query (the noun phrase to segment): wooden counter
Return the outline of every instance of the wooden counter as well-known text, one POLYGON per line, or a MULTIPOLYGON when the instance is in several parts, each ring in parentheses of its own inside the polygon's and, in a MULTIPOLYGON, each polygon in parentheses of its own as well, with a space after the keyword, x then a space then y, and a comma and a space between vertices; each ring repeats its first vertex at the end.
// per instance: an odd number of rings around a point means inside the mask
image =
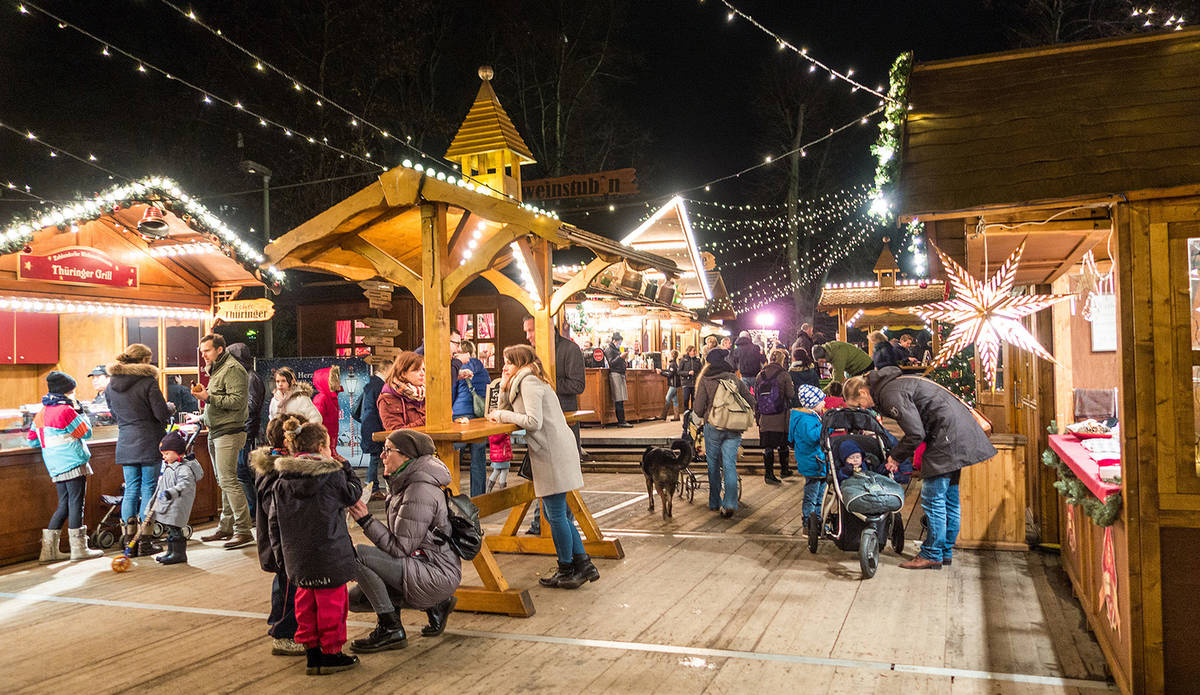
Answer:
MULTIPOLYGON (((667 390, 666 378, 651 369, 628 369, 626 374, 628 399, 625 403, 626 421, 633 422, 658 417, 662 412, 667 390)), ((581 419, 582 423, 607 425, 616 422, 608 369, 590 367, 586 372, 585 390, 579 397, 579 409, 590 410, 593 414, 581 419)))
POLYGON ((1025 436, 1011 434, 994 434, 990 438, 998 453, 992 459, 964 468, 960 477, 961 527, 956 546, 966 548, 985 548, 1011 550, 1027 550, 1025 515, 1026 506, 1025 463, 1025 436))
MULTIPOLYGON (((24 448, 0 451, 0 500, 5 501, 0 506, 0 566, 35 559, 40 553, 41 533, 57 506, 56 488, 49 478, 39 450, 24 448)), ((88 441, 92 455, 91 464, 94 474, 88 478, 84 506, 84 521, 91 532, 107 510, 100 500, 101 494, 120 495, 122 490, 123 470, 115 464, 115 440, 88 441)), ((216 518, 220 512, 219 490, 207 450, 206 433, 202 433, 196 439, 195 452, 206 476, 199 482, 190 521, 194 525, 216 518)), ((61 546, 67 549, 67 537, 64 531, 61 546)))

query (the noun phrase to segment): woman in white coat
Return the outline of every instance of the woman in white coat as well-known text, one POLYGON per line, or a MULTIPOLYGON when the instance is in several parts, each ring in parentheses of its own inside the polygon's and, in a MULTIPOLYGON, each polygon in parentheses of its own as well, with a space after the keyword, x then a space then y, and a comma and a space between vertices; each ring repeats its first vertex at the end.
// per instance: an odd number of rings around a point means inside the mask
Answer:
POLYGON ((547 380, 542 364, 529 345, 514 345, 505 349, 498 408, 487 412, 487 418, 492 421, 512 424, 526 431, 525 438, 532 471, 535 494, 541 499, 544 512, 549 524, 558 559, 558 568, 554 576, 540 578, 541 585, 555 588, 576 589, 584 583, 597 580, 600 575, 584 549, 578 530, 568 517, 566 493, 584 487, 578 449, 574 436, 566 421, 557 396, 547 380))
POLYGON ((307 383, 298 381, 294 372, 289 367, 280 367, 275 372, 274 377, 275 387, 269 407, 269 416, 268 421, 284 414, 292 414, 312 423, 322 424, 322 417, 312 400, 314 389, 307 383))

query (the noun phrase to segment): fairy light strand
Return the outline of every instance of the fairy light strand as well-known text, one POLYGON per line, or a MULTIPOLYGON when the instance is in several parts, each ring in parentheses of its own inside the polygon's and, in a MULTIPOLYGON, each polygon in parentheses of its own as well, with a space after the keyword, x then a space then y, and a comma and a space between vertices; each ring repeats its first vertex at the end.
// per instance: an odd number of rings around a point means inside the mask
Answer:
POLYGON ((102 166, 97 163, 98 159, 94 154, 89 154, 86 158, 75 154, 63 148, 48 143, 30 130, 24 130, 16 128, 0 121, 0 128, 11 132, 29 141, 34 142, 48 149, 54 156, 61 154, 106 174, 111 178, 117 178, 127 181, 133 181, 131 178, 102 166))

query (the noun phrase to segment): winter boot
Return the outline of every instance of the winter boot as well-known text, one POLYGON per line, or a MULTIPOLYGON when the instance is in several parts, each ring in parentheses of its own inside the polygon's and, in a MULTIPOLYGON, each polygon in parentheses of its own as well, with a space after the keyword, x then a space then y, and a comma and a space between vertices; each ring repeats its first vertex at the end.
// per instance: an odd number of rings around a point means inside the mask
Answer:
POLYGON ((539 583, 543 586, 551 588, 561 588, 561 581, 572 579, 575 573, 575 568, 573 563, 567 563, 559 562, 556 573, 552 575, 540 578, 539 583))
MULTIPOLYGON (((774 475, 774 451, 770 449, 763 450, 764 474, 764 482, 769 485, 780 485, 780 480, 774 475)), ((785 462, 781 462, 781 469, 786 467, 785 462)))
MULTIPOLYGON (((320 665, 315 675, 326 675, 351 669, 359 665, 359 660, 357 656, 349 655, 340 652, 335 654, 320 654, 320 665)), ((310 669, 306 672, 310 675, 314 675, 310 669)))
POLYGON ((43 529, 41 551, 39 558, 39 562, 45 564, 69 559, 70 556, 61 552, 59 548, 61 531, 58 529, 43 529))
POLYGON ((167 545, 168 549, 166 553, 155 558, 159 562, 164 565, 183 564, 187 563, 186 549, 187 539, 167 540, 167 545))
POLYGON ((71 551, 69 559, 73 561, 102 557, 104 553, 100 550, 90 550, 87 546, 87 526, 68 530, 71 551))
POLYGON ((657 419, 661 420, 666 421, 667 419, 668 412, 670 408, 670 403, 665 402, 661 413, 657 419))
POLYGON ((306 675, 320 675, 320 667, 322 660, 322 654, 319 647, 308 647, 305 651, 307 660, 306 671, 306 675))
POLYGON ((583 583, 597 581, 600 576, 598 570, 592 562, 589 555, 585 553, 573 556, 573 564, 576 574, 583 579, 583 583))
POLYGON ((673 416, 669 420, 677 421, 682 422, 682 416, 679 404, 675 404, 672 406, 673 416))
MULTIPOLYGON (((369 653, 395 649, 401 649, 407 647, 407 641, 405 631, 401 623, 399 610, 388 613, 379 613, 377 626, 369 635, 351 642, 351 649, 357 653, 369 653)), ((327 659, 331 656, 326 654, 327 659)))
POLYGON ((163 547, 157 543, 155 543, 153 538, 144 535, 139 539, 136 550, 138 556, 145 557, 152 556, 163 551, 163 547))
MULTIPOLYGON (((137 531, 137 522, 136 518, 132 518, 122 524, 123 531, 120 540, 120 548, 124 551, 136 535, 137 531)), ((131 551, 130 557, 137 557, 139 546, 135 544, 131 551)))
POLYGON ((420 631, 422 635, 428 637, 440 636, 445 629, 448 616, 453 610, 458 600, 453 595, 433 608, 426 610, 427 615, 430 623, 420 631))
POLYGON ((489 478, 487 482, 485 492, 489 493, 492 492, 495 487, 497 482, 495 478, 489 478))

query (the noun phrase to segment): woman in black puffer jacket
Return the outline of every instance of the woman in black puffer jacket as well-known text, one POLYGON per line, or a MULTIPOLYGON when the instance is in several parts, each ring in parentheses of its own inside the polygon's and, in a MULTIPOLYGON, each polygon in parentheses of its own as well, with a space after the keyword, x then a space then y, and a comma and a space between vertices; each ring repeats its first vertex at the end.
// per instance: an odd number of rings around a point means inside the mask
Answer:
MULTIPOLYGON (((151 364, 152 352, 146 345, 134 343, 128 346, 108 368, 110 380, 106 393, 109 407, 119 429, 114 461, 123 468, 125 485, 122 506, 122 519, 143 518, 154 492, 161 462, 158 446, 170 422, 171 414, 159 385, 159 370, 151 364)), ((138 555, 156 553, 162 550, 147 537, 139 542, 138 555)))

